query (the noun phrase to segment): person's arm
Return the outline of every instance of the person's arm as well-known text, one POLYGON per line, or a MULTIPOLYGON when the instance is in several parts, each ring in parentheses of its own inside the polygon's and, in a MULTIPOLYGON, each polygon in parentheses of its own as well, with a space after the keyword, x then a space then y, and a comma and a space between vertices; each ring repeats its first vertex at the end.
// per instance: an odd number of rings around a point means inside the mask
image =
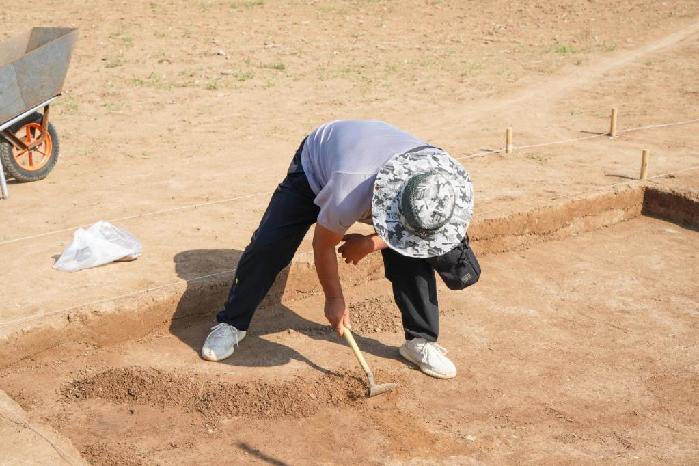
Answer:
POLYGON ((337 258, 335 247, 342 239, 343 235, 334 232, 316 223, 313 240, 314 260, 318 277, 325 295, 325 315, 333 328, 341 335, 343 334, 342 325, 349 326, 349 318, 339 277, 337 258))
POLYGON ((356 264, 369 254, 384 249, 388 246, 382 238, 375 233, 370 235, 354 234, 347 234, 341 239, 346 242, 338 249, 346 263, 356 264))

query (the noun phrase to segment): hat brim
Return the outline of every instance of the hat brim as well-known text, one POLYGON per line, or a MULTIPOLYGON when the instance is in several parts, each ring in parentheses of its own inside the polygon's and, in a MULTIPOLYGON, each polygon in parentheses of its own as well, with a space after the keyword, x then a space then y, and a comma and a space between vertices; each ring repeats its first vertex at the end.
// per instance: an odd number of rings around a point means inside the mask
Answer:
POLYGON ((390 247, 405 256, 420 258, 434 257, 447 253, 459 244, 464 237, 472 217, 473 207, 473 190, 470 178, 466 170, 443 150, 432 147, 425 147, 417 150, 395 154, 382 166, 375 179, 372 200, 372 220, 375 230, 390 247), (426 234, 417 235, 404 227, 400 221, 399 202, 403 186, 409 178, 418 174, 439 172, 450 181, 455 193, 455 206, 450 220, 440 228, 426 234))

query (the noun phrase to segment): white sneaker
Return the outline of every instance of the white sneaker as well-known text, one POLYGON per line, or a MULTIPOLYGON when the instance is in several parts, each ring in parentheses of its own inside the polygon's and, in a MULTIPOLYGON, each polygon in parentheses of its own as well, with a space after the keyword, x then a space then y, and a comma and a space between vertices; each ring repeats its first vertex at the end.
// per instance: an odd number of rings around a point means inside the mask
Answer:
POLYGON ((239 330, 230 324, 224 323, 220 323, 212 328, 204 343, 201 351, 201 355, 203 359, 211 361, 219 361, 227 358, 234 353, 235 346, 243 340, 246 335, 246 331, 239 330))
POLYGON ((422 372, 437 378, 448 379, 456 376, 456 369, 453 363, 445 356, 447 350, 435 342, 429 342, 422 338, 415 338, 417 339, 407 340, 399 349, 401 356, 418 366, 422 372))

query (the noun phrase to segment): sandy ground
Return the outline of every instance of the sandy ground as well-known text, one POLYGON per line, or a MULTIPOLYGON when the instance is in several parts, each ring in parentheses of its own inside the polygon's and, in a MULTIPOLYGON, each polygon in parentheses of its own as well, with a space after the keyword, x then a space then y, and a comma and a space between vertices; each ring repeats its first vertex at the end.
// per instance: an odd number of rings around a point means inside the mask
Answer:
MULTIPOLYGON (((562 243, 489 257, 483 283, 461 297, 445 293, 445 341, 463 371, 457 383, 437 384, 394 360, 398 323, 383 279, 353 291, 352 310, 382 376, 402 381, 401 392, 377 403, 357 398, 358 383, 346 352, 320 324, 318 295, 296 300, 259 319, 260 332, 232 365, 202 365, 194 354, 209 322, 178 319, 180 291, 209 274, 223 287, 300 139, 317 124, 336 118, 376 118, 389 121, 450 151, 471 172, 476 191, 476 224, 497 221, 619 185, 636 184, 641 148, 651 150, 650 175, 675 174, 650 181, 692 196, 699 192, 699 88, 699 1, 576 2, 341 1, 315 2, 260 0, 140 2, 66 2, 54 0, 32 10, 17 2, 0 8, 0 40, 33 25, 77 25, 81 32, 63 95, 51 112, 61 138, 61 161, 44 182, 10 185, 12 200, 0 202, 0 344, 38 329, 79 328, 65 337, 75 342, 8 367, 8 362, 32 353, 27 346, 5 361, 1 385, 38 421, 47 421, 73 440, 90 462, 122 463, 212 460, 221 442, 233 461, 304 462, 310 444, 323 462, 342 462, 355 453, 366 461, 461 464, 473 461, 589 462, 606 460, 689 463, 695 457, 696 425, 686 413, 696 412, 696 353, 692 353, 691 336, 696 340, 696 233, 670 224, 639 220, 562 243), (50 269, 77 227, 105 218, 135 233, 145 245, 140 260, 67 275, 50 269), (176 323, 167 331, 115 346, 86 346, 76 318, 79 308, 103 320, 102 309, 134 296, 133 306, 171 301, 176 323), (619 237, 650 234, 668 248, 641 255, 619 237), (242 391, 260 410, 246 413, 217 397, 242 391), (514 127, 515 154, 499 155, 506 126, 514 127), (607 139, 609 109, 619 107, 619 137, 607 139), (654 332, 654 324, 682 330, 677 338, 654 332), (157 385, 174 403, 143 395, 157 385), (261 400, 290 398, 289 412, 261 400), (290 450, 277 441, 283 436, 304 447, 290 450), (46 382, 39 388, 29 382, 40 370, 46 382), (584 250, 608 265, 607 269, 580 254, 584 250), (330 424, 339 426, 325 444, 330 424), (423 395, 437 390, 439 402, 423 395), (480 400, 462 407, 455 400, 480 400), (653 293, 636 304, 632 297, 653 293)), ((115 341, 129 336, 115 321, 103 340, 115 341)), ((199 315, 212 312, 217 304, 203 298, 199 315)), ((308 243, 303 244, 297 262, 308 262, 308 243)))
POLYGON ((28 465, 32 464, 41 465, 68 465, 75 466, 88 464, 71 443, 44 424, 33 421, 27 413, 11 398, 4 392, 0 390, 0 434, 2 453, 0 460, 0 465, 28 465))
MULTIPOLYGON (((641 147, 652 150, 651 176, 699 165, 699 123, 625 133, 614 141, 596 134, 607 130, 605 116, 613 104, 620 108, 620 129, 697 118, 697 2, 634 2, 620 6, 573 2, 549 2, 515 7, 508 2, 486 2, 475 8, 462 2, 216 2, 193 2, 68 5, 56 3, 50 21, 41 15, 41 24, 75 25, 82 28, 65 91, 53 114, 61 136, 62 160, 47 181, 11 186, 13 200, 2 204, 2 216, 13 220, 0 223, 4 321, 16 322, 11 332, 52 312, 65 316, 72 307, 183 280, 173 259, 183 251, 224 247, 243 249, 300 138, 317 124, 333 118, 361 117, 385 119, 450 150, 470 170, 476 187, 476 220, 506 215, 637 177, 641 147), (136 263, 69 275, 49 269, 78 227, 101 219, 111 220, 140 237, 146 254, 136 263), (520 150, 512 156, 462 157, 502 146, 504 127, 514 126, 516 146, 595 136, 579 142, 520 150)), ((0 12, 0 21, 13 25, 37 22, 37 13, 11 5, 0 12)))
POLYGON ((449 464, 520 462, 547 464, 639 463, 690 464, 699 456, 696 400, 699 395, 698 352, 696 347, 699 259, 699 235, 674 224, 643 218, 564 241, 553 241, 527 250, 485 257, 483 281, 467 292, 440 291, 443 324, 442 339, 461 372, 453 381, 435 381, 400 361, 395 347, 401 339, 397 310, 387 295, 388 285, 383 279, 351 290, 360 341, 381 381, 399 381, 400 389, 381 398, 366 399, 360 372, 349 350, 323 325, 318 296, 264 309, 256 317, 252 334, 226 363, 203 363, 196 353, 208 321, 153 334, 144 339, 101 348, 72 343, 0 371, 0 385, 28 410, 67 435, 87 459, 97 464, 209 463, 223 457, 228 461, 282 464, 420 464, 419 460, 449 464), (373 311, 372 324, 365 324, 364 317, 373 311))

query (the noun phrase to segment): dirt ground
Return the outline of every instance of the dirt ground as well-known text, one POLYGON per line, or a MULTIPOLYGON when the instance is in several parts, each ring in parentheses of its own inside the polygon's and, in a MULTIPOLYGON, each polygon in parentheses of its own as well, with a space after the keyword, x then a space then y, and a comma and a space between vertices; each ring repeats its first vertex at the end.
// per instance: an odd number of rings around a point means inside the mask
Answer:
POLYGON ((641 218, 564 241, 553 241, 522 251, 485 257, 483 280, 467 294, 440 289, 444 343, 460 370, 459 378, 441 382, 422 375, 399 359, 396 349, 403 333, 392 323, 399 313, 387 296, 388 284, 382 279, 348 291, 356 320, 361 323, 367 312, 374 312, 374 328, 357 332, 380 381, 398 381, 400 389, 383 397, 366 400, 364 382, 349 350, 324 326, 318 313, 319 295, 265 309, 256 317, 255 331, 226 363, 203 363, 196 352, 208 329, 208 321, 154 333, 142 340, 95 348, 75 342, 1 370, 0 386, 28 410, 68 436, 88 460, 97 464, 208 464, 224 457, 230 463, 313 464, 324 463, 369 464, 463 464, 490 463, 583 464, 624 462, 690 464, 699 456, 697 346, 697 286, 699 239, 697 233, 663 221, 641 218))
POLYGON ((612 104, 619 107, 619 130, 697 118, 698 2, 635 1, 617 5, 591 2, 401 2, 296 2, 222 1, 46 3, 51 18, 13 4, 0 10, 1 37, 22 30, 22 24, 76 25, 81 30, 63 97, 55 104, 54 121, 61 137, 62 159, 49 178, 40 183, 10 185, 13 200, 2 204, 3 217, 13 220, 0 223, 0 251, 7 266, 1 271, 7 315, 15 328, 44 321, 46 313, 67 314, 73 307, 182 281, 189 274, 174 267, 173 258, 183 251, 227 247, 242 251, 301 137, 318 124, 334 118, 376 118, 389 121, 447 149, 471 171, 476 193, 476 221, 523 211, 637 177, 641 148, 652 150, 651 177, 699 165, 697 123, 623 133, 614 141, 598 134, 608 129, 606 117, 612 104), (141 238, 147 251, 138 263, 71 276, 48 269, 79 225, 89 225, 100 219, 110 220, 141 238), (593 136, 575 143, 533 147, 508 156, 463 157, 502 147, 504 127, 513 125, 515 146, 593 136), (25 282, 34 284, 29 294, 25 282))
MULTIPOLYGON (((217 304, 205 299, 196 313, 182 307, 182 289, 211 278, 223 289, 293 151, 306 133, 324 121, 341 118, 383 119, 447 149, 471 172, 476 192, 475 230, 599 191, 636 183, 641 148, 651 150, 650 181, 695 199, 699 190, 699 1, 439 1, 290 1, 272 0, 46 1, 39 10, 16 2, 0 7, 0 41, 33 25, 77 26, 81 30, 63 95, 51 111, 61 139, 61 161, 46 181, 10 185, 11 201, 0 201, 0 354, 16 353, 0 362, 0 384, 34 419, 58 429, 94 464, 209 463, 223 457, 230 463, 305 464, 324 463, 426 464, 643 462, 687 464, 697 462, 699 385, 696 318, 699 301, 696 230, 643 217, 576 237, 539 244, 518 237, 519 249, 485 257, 483 281, 463 294, 441 290, 444 343, 460 370, 458 379, 446 383, 425 377, 398 360, 395 347, 401 343, 400 320, 380 271, 348 292, 357 329, 381 380, 397 380, 401 390, 382 399, 363 399, 361 378, 348 351, 323 325, 319 292, 312 283, 260 312, 250 337, 230 363, 205 365, 196 355, 217 304), (50 269, 75 228, 108 219, 134 233, 145 245, 140 260, 67 275, 50 269), (173 312, 144 338, 127 340, 117 321, 99 336, 80 330, 85 315, 98 321, 125 299, 136 308, 169 301, 173 312), (39 330, 63 336, 62 344, 32 347, 15 343, 39 330), (611 107, 619 108, 619 137, 605 137, 611 107), (515 154, 499 155, 507 126, 514 127, 515 154)), ((304 242, 295 262, 306 268, 310 247, 304 242)))

